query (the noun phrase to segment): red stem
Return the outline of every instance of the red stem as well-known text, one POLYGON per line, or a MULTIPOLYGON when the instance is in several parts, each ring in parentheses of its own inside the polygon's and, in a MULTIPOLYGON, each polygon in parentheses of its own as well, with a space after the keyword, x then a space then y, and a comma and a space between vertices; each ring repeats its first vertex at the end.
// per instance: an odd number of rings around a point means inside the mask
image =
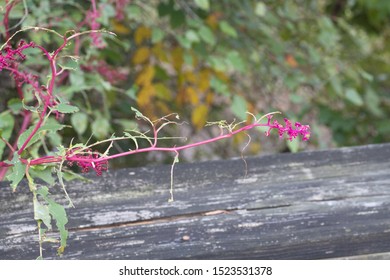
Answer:
POLYGON ((117 154, 110 156, 98 158, 99 159, 81 158, 77 157, 76 155, 65 158, 70 161, 87 162, 92 162, 96 163, 109 160, 120 157, 140 153, 155 151, 176 152, 176 153, 182 150, 191 148, 199 146, 218 141, 224 139, 229 138, 241 132, 249 130, 255 127, 259 127, 270 126, 267 124, 262 124, 254 123, 256 124, 251 124, 231 132, 227 134, 225 134, 209 139, 189 144, 177 147, 159 147, 153 146, 146 148, 134 150, 117 154))
POLYGON ((17 1, 11 2, 8 6, 8 0, 6 0, 6 11, 4 15, 3 22, 3 23, 5 30, 5 41, 6 41, 10 38, 9 25, 9 15, 13 7, 15 6, 16 2, 17 1))
POLYGON ((67 38, 65 37, 64 36, 64 41, 62 45, 51 55, 47 52, 47 50, 40 46, 35 46, 42 50, 48 59, 50 63, 51 73, 51 78, 48 89, 47 90, 48 95, 44 103, 44 107, 39 117, 39 120, 32 132, 25 141, 20 148, 18 152, 18 156, 19 155, 23 152, 26 147, 38 130, 42 125, 44 118, 46 115, 50 100, 52 97, 55 84, 55 79, 57 75, 56 63, 55 61, 56 57, 61 50, 66 46, 67 42, 67 38))

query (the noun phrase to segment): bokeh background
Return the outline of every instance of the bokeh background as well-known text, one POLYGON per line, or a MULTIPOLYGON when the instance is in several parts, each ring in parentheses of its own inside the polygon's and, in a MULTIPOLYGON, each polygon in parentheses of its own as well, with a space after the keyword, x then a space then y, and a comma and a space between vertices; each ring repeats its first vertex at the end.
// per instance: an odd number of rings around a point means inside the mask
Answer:
MULTIPOLYGON (((279 140, 277 134, 267 138, 261 130, 251 132, 252 141, 244 151, 244 155, 319 149, 390 142, 390 0, 271 0, 267 1, 249 0, 242 1, 226 0, 171 0, 167 1, 119 0, 96 0, 94 9, 92 1, 60 0, 9 0, 14 6, 9 15, 11 33, 27 26, 39 26, 54 30, 61 34, 69 30, 84 31, 95 29, 103 29, 115 32, 116 36, 105 34, 88 34, 68 46, 59 63, 66 71, 58 80, 57 94, 79 108, 81 111, 56 121, 74 126, 57 133, 50 133, 45 149, 53 149, 60 144, 67 145, 70 141, 79 142, 102 140, 135 128, 147 129, 144 123, 137 122, 130 108, 135 107, 152 120, 176 112, 187 124, 177 127, 166 127, 162 136, 182 136, 193 142, 219 135, 217 127, 204 127, 207 121, 251 120, 246 111, 258 116, 274 111, 281 111, 287 118, 312 126, 312 136, 309 142, 279 140)), ((8 73, 1 71, 0 76, 0 127, 12 140, 21 122, 20 112, 13 105, 17 96, 14 83, 8 73)), ((197 161, 238 157, 249 139, 244 133, 232 139, 185 151, 181 155, 181 161, 197 161)), ((171 162, 173 156, 159 153, 150 153, 114 160, 110 166, 119 167, 171 162)), ((14 40, 34 41, 50 50, 61 44, 59 38, 50 32, 30 31, 17 34, 14 40)), ((49 69, 47 63, 38 52, 29 51, 23 66, 46 80, 49 69)), ((113 147, 117 152, 132 148, 133 143, 119 142, 113 147)), ((5 41, 7 29, 0 25, 1 45, 5 41)), ((4 144, 0 141, 1 159, 8 157, 4 144)), ((26 91, 25 104, 32 102, 33 96, 26 91)), ((0 17, 2 23, 6 10, 3 2, 0 17)), ((176 139, 163 145, 175 145, 181 141, 176 139)), ((35 153, 40 154, 42 147, 37 147, 35 153)))

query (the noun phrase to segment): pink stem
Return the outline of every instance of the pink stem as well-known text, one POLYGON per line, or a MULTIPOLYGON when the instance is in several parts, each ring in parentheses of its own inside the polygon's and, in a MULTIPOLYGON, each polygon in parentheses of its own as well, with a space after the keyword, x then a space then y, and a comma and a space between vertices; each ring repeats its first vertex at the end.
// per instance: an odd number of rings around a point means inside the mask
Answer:
POLYGON ((146 148, 134 150, 117 154, 110 156, 98 158, 99 159, 80 158, 76 156, 70 156, 65 159, 70 161, 87 162, 92 162, 96 163, 109 160, 120 157, 134 154, 155 151, 176 152, 186 149, 192 148, 210 143, 218 141, 224 139, 229 138, 241 132, 249 130, 255 127, 261 127, 268 126, 268 124, 260 124, 254 123, 256 124, 251 124, 243 127, 227 134, 221 135, 220 136, 205 140, 189 144, 177 147, 159 147, 153 146, 146 148))
POLYGON ((25 141, 20 148, 18 152, 18 156, 19 155, 23 152, 27 145, 31 140, 38 130, 42 125, 45 116, 47 112, 47 110, 49 106, 50 99, 53 95, 53 92, 55 84, 55 79, 57 75, 56 63, 55 61, 56 57, 61 50, 66 46, 67 42, 67 38, 65 37, 64 36, 64 41, 62 45, 51 55, 47 52, 47 50, 40 46, 36 46, 40 49, 41 49, 48 59, 50 63, 51 73, 51 78, 48 89, 47 90, 48 95, 44 103, 44 107, 39 117, 39 120, 32 132, 25 141))

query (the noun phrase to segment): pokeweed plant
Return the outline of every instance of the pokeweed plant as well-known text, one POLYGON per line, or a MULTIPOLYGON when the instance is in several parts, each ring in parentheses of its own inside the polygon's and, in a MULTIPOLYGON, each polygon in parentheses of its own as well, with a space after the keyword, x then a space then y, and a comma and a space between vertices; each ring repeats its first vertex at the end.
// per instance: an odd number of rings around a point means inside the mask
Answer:
MULTIPOLYGON (((17 31, 11 36, 8 31, 8 20, 4 18, 3 23, 7 31, 5 43, 0 47, 0 71, 8 71, 15 84, 18 97, 8 102, 8 109, 0 113, 0 153, 0 180, 6 178, 14 192, 25 177, 33 198, 34 218, 37 224, 40 258, 42 258, 43 243, 48 242, 60 243, 56 252, 61 256, 67 245, 68 233, 66 226, 68 221, 66 209, 74 206, 67 192, 64 180, 76 174, 71 171, 70 166, 78 166, 84 174, 93 170, 98 177, 108 170, 110 160, 115 158, 156 151, 171 153, 174 157, 171 168, 170 201, 173 201, 173 171, 182 150, 193 148, 232 137, 239 133, 246 133, 251 141, 248 131, 260 127, 266 129, 265 135, 269 136, 272 130, 276 130, 281 138, 286 134, 290 141, 299 136, 306 142, 310 136, 310 126, 298 123, 292 124, 290 120, 284 119, 284 126, 272 117, 280 112, 274 112, 258 117, 250 113, 252 121, 232 122, 223 121, 209 122, 205 126, 217 126, 220 132, 218 136, 201 141, 182 144, 161 145, 162 141, 173 141, 176 137, 162 137, 161 132, 167 125, 182 125, 178 114, 170 114, 153 121, 129 105, 136 119, 145 122, 149 129, 143 130, 135 129, 123 132, 120 137, 113 134, 110 138, 92 143, 62 143, 55 135, 66 127, 63 114, 73 115, 80 109, 64 98, 58 87, 64 74, 72 69, 65 66, 64 61, 69 60, 77 62, 77 57, 67 53, 68 46, 74 41, 78 42, 80 36, 90 36, 95 46, 99 48, 103 47, 101 39, 102 33, 112 37, 116 34, 102 30, 95 30, 100 27, 96 22, 97 12, 94 8, 89 16, 92 30, 83 32, 69 31, 64 34, 59 34, 55 30, 39 27, 30 27, 17 31), (20 40, 15 44, 16 38, 27 31, 32 32, 47 32, 60 39, 60 45, 51 50, 34 42, 20 40), (42 58, 48 65, 47 80, 45 81, 30 69, 23 66, 34 51, 38 51, 42 58), (50 193, 50 188, 56 184, 61 186, 69 205, 63 205, 55 201, 50 193), (118 141, 131 141, 134 148, 127 151, 115 152, 112 148, 118 141), (52 228, 53 219, 59 232, 59 239, 50 238, 46 235, 52 228), (23 120, 20 126, 15 126, 11 113, 20 115, 23 120), (3 152, 8 148, 8 158, 3 160, 3 152), (104 152, 99 152, 97 148, 108 145, 104 152)), ((7 14, 13 6, 7 5, 7 14)))

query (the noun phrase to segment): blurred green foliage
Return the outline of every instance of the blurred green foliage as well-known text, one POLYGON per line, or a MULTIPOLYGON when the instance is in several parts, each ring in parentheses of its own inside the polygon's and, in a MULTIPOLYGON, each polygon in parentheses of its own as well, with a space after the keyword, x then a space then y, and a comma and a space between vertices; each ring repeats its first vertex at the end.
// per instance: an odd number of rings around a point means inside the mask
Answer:
MULTIPOLYGON (((89 35, 67 48, 68 54, 60 63, 67 73, 60 79, 58 94, 81 110, 64 121, 73 125, 73 130, 52 139, 56 143, 61 142, 60 136, 68 143, 76 134, 80 141, 87 141, 91 135, 99 140, 108 137, 113 133, 138 126, 130 112, 131 105, 136 107, 150 118, 157 118, 175 111, 185 120, 191 123, 190 130, 166 131, 175 135, 182 133, 191 140, 209 133, 201 131, 206 121, 247 119, 246 110, 258 115, 277 110, 281 111, 291 119, 310 124, 314 134, 310 143, 312 149, 385 142, 390 141, 390 43, 390 0, 333 0, 325 1, 295 0, 243 1, 223 0, 219 1, 201 0, 153 1, 99 0, 97 4, 101 28, 115 32, 117 37, 100 35, 105 48, 96 47, 89 35)), ((91 1, 62 0, 18 1, 10 14, 13 32, 25 26, 37 26, 49 28, 63 34, 68 30, 90 30, 87 14, 91 9, 91 1)), ((0 89, 1 128, 8 134, 20 121, 13 97, 12 88, 0 89), (7 106, 11 110, 6 115, 7 106)), ((232 146, 224 144, 213 146, 213 153, 219 157, 234 156, 247 142, 245 135, 234 139, 232 146)), ((263 146, 263 135, 252 136, 247 155, 270 149, 298 151, 298 143, 272 147, 263 146)), ((61 42, 48 32, 30 31, 17 36, 53 48, 61 42)), ((30 53, 24 66, 46 78, 48 69, 38 54, 30 53)), ((209 155, 200 150, 198 154, 192 154, 192 158, 206 159, 209 155)), ((4 43, 5 26, 0 26, 3 36, 0 44, 4 43)), ((125 145, 114 148, 125 150, 129 148, 125 145)), ((2 18, 5 10, 3 4, 1 14, 2 18)))

